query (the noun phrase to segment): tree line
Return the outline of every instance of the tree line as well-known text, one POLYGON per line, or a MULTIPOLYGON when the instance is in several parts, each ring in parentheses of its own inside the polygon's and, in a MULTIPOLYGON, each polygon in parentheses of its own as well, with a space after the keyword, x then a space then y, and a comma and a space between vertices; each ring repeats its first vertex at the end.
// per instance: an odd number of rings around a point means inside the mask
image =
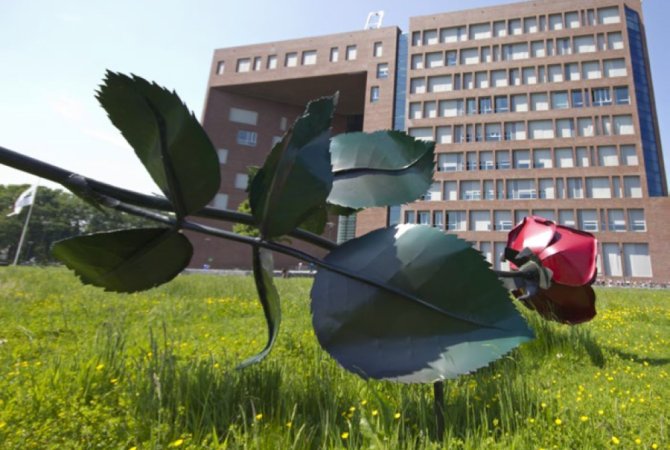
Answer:
MULTIPOLYGON (((149 224, 147 220, 112 210, 99 210, 70 193, 62 190, 39 187, 19 263, 48 264, 56 261, 51 255, 50 250, 53 243, 59 240, 78 235, 103 231, 144 226, 149 224)), ((15 201, 30 185, 0 185, 0 264, 12 263, 29 207, 24 207, 20 214, 8 217, 13 210, 15 201)))

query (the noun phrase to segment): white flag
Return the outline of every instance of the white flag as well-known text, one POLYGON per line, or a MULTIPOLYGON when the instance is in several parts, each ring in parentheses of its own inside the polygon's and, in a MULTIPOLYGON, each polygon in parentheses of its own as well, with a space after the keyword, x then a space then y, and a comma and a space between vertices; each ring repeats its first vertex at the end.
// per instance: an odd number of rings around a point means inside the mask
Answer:
POLYGON ((34 201, 37 186, 32 186, 26 190, 19 196, 15 202, 13 212, 7 215, 10 216, 17 215, 21 212, 23 207, 30 206, 34 201))

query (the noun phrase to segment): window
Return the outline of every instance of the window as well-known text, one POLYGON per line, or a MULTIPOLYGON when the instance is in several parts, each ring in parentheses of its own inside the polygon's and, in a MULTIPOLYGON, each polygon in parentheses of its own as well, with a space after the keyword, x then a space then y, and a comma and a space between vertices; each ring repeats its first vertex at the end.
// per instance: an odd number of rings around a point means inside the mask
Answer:
POLYGON ((249 58, 242 58, 237 60, 237 72, 246 72, 250 71, 251 65, 251 59, 249 58))
POLYGON ((239 145, 254 147, 257 145, 257 133, 252 131, 240 130, 237 132, 237 136, 236 140, 239 145))
POLYGON ((580 199, 584 197, 583 195, 582 180, 581 178, 567 178, 567 197, 570 199, 580 199))
POLYGON ((434 45, 438 43, 438 33, 436 29, 431 29, 433 30, 425 30, 423 33, 423 44, 426 45, 434 45))
POLYGON ((428 92, 441 92, 452 91, 453 89, 452 79, 451 75, 446 75, 444 76, 440 76, 428 77, 428 92))
POLYGON ((509 35, 518 35, 522 34, 522 28, 521 19, 510 19, 508 23, 509 35))
POLYGON ((585 118, 577 118, 577 128, 578 136, 586 137, 590 137, 594 136, 594 131, 593 120, 590 116, 585 118))
POLYGON ((601 8, 597 10, 598 22, 600 24, 612 24, 619 23, 620 19, 618 7, 609 7, 607 8, 601 8))
POLYGON ((330 62, 337 62, 339 58, 339 49, 336 47, 332 47, 330 50, 330 62))
POLYGON ((602 258, 604 273, 607 276, 614 276, 619 277, 623 275, 621 256, 621 251, 618 243, 602 243, 602 258))
POLYGON ((431 101, 429 102, 425 102, 424 105, 423 117, 426 118, 433 118, 437 117, 437 106, 435 101, 431 101))
POLYGON ((225 70, 225 62, 223 61, 219 61, 217 64, 216 73, 219 75, 223 74, 225 70))
POLYGON ((372 86, 370 90, 370 102, 373 103, 378 102, 380 97, 380 90, 379 86, 372 86))
POLYGON ((496 37, 503 37, 507 35, 507 32, 504 21, 497 21, 493 23, 493 36, 496 37))
POLYGON ((444 64, 444 54, 441 52, 432 52, 426 54, 426 67, 431 68, 442 67, 444 64))
POLYGON ((411 67, 414 71, 415 70, 423 69, 424 65, 423 64, 423 55, 421 54, 415 54, 417 55, 412 55, 411 60, 411 67))
POLYGON ((626 276, 635 277, 652 277, 652 270, 648 244, 644 243, 623 243, 623 254, 625 265, 626 276))
POLYGON ((509 111, 509 107, 508 100, 507 96, 496 96, 495 99, 495 112, 498 113, 504 113, 509 111))
POLYGON ((214 198, 212 203, 212 207, 218 209, 222 210, 226 210, 228 205, 228 196, 227 194, 217 193, 214 198))
POLYGON ((507 199, 534 199, 537 197, 535 188, 535 184, 534 180, 530 179, 517 179, 513 180, 507 180, 507 199))
POLYGON ((563 80, 563 70, 561 66, 562 65, 555 64, 557 65, 552 65, 548 66, 548 81, 551 82, 562 82, 563 80))
POLYGON ((469 227, 471 231, 491 231, 491 219, 489 211, 470 211, 469 227))
POLYGON ((502 139, 501 127, 500 124, 485 124, 485 141, 501 141, 502 139))
POLYGON ((477 113, 476 104, 476 99, 474 98, 467 98, 466 101, 466 111, 465 111, 467 115, 473 115, 477 113))
POLYGON ((622 86, 620 87, 614 87, 614 93, 615 101, 616 105, 625 105, 630 104, 629 90, 627 86, 622 86))
POLYGON ((626 226, 624 216, 624 211, 621 209, 611 209, 607 211, 607 228, 609 231, 620 232, 626 231, 626 226))
POLYGON ((574 167, 573 153, 572 148, 561 148, 559 149, 555 149, 555 153, 556 167, 561 168, 570 168, 574 167))
POLYGON ((572 102, 572 107, 575 108, 580 108, 584 107, 583 93, 582 90, 573 90, 572 92, 571 90, 572 102))
POLYGON ((635 146, 633 145, 625 145, 620 147, 621 154, 621 158, 623 165, 630 166, 638 166, 638 159, 635 146))
POLYGON ((490 23, 483 23, 481 24, 474 24, 470 25, 469 34, 469 39, 474 40, 482 39, 486 39, 491 37, 491 27, 490 23))
POLYGON ((310 50, 306 51, 303 51, 302 56, 302 65, 315 65, 317 61, 317 51, 315 50, 310 50))
POLYGON ((573 119, 557 119, 556 122, 556 136, 566 138, 574 137, 574 123, 573 119))
POLYGON ((410 224, 414 224, 416 221, 416 215, 415 211, 405 211, 405 219, 404 223, 410 224))
POLYGON ((444 212, 442 211, 434 211, 433 214, 433 226, 440 229, 444 229, 444 212))
POLYGON ((267 64, 267 68, 270 69, 275 69, 277 66, 277 56, 275 55, 269 55, 268 57, 267 64))
POLYGON ((508 85, 507 75, 505 70, 497 70, 491 72, 491 85, 494 87, 504 87, 508 85))
POLYGON ((541 111, 548 110, 549 108, 548 95, 545 93, 532 93, 530 99, 531 107, 531 111, 541 111))
POLYGON ((591 92, 592 96, 592 102, 593 106, 604 106, 611 105, 612 101, 609 88, 593 88, 591 92))
POLYGON ((248 186, 248 176, 247 174, 237 173, 235 177, 234 185, 236 189, 246 190, 248 186))
POLYGON ((556 40, 556 54, 559 55, 567 55, 571 54, 570 39, 571 38, 560 38, 556 40))
POLYGON ((421 140, 428 141, 434 141, 433 132, 433 127, 419 127, 417 128, 410 128, 408 134, 411 136, 421 140))
POLYGON ((447 51, 446 54, 446 64, 449 66, 453 66, 457 64, 457 51, 453 50, 454 51, 447 51))
POLYGON ((630 135, 634 134, 634 130, 633 123, 631 115, 619 115, 613 117, 614 131, 614 135, 630 135))
POLYGON ((494 168, 493 153, 492 151, 482 151, 484 152, 480 152, 480 161, 479 166, 480 170, 493 170, 494 168))
POLYGON ((597 212, 596 210, 580 210, 578 213, 580 223, 579 228, 584 231, 588 231, 597 232, 599 229, 599 224, 597 212))
POLYGON ((565 14, 565 18, 566 28, 577 28, 580 26, 579 21, 579 15, 577 11, 573 11, 575 12, 566 12, 565 14))
POLYGON ((520 121, 516 122, 509 122, 505 123, 505 140, 522 140, 526 139, 526 131, 525 122, 520 121))
POLYGON ((285 55, 285 67, 293 67, 297 66, 298 57, 296 52, 290 52, 285 55))
POLYGON ((612 59, 610 60, 604 60, 603 65, 605 77, 609 78, 618 77, 626 77, 627 73, 624 59, 612 59))
POLYGON ((617 150, 615 146, 598 146, 598 162, 599 166, 609 167, 618 166, 619 164, 617 150))
POLYGON ((624 197, 631 198, 642 198, 642 192, 641 188, 640 179, 638 176, 624 176, 624 197))
POLYGON ((357 49, 356 45, 350 45, 346 47, 346 55, 345 59, 348 60, 355 60, 357 56, 357 49))
POLYGON ((373 46, 373 56, 376 57, 382 57, 383 55, 383 46, 382 42, 375 42, 373 46))
POLYGON ((258 118, 258 113, 254 111, 239 108, 231 107, 229 111, 229 120, 232 122, 239 123, 256 126, 258 118))
POLYGON ((532 42, 531 43, 531 57, 536 58, 545 57, 546 55, 545 46, 545 42, 543 41, 534 41, 532 42))
POLYGON ((581 76, 578 63, 569 63, 564 66, 565 68, 565 77, 566 81, 576 81, 581 79, 581 76))
POLYGON ((528 121, 529 135, 529 139, 550 139, 554 138, 554 130, 552 122, 549 120, 543 120, 539 121, 528 121))
POLYGON ((586 177, 586 194, 587 198, 601 199, 612 198, 609 180, 607 177, 586 177))
POLYGON ((588 35, 586 36, 578 36, 574 38, 574 42, 575 52, 579 54, 582 53, 591 53, 596 51, 596 47, 593 35, 588 35))
POLYGON ((646 231, 646 223, 644 215, 644 210, 640 209, 628 209, 628 227, 629 231, 642 232, 646 231))
POLYGON ((426 92, 426 85, 425 78, 414 78, 410 80, 410 93, 413 94, 421 94, 426 92))
POLYGON ((513 225, 511 211, 499 210, 494 211, 494 229, 500 231, 507 231, 511 230, 513 225))
POLYGON ((550 15, 549 16, 549 30, 559 30, 563 29, 563 23, 561 14, 552 14, 550 15))
POLYGON ((535 17, 528 17, 524 19, 524 33, 534 33, 538 32, 538 27, 537 18, 535 17))
POLYGON ((466 228, 466 215, 465 211, 447 211, 447 229, 453 231, 464 231, 466 228))
POLYGON ((528 112, 528 100, 526 94, 517 94, 511 96, 511 111, 516 112, 528 112))
POLYGON ((478 48, 469 48, 467 49, 462 49, 460 55, 460 64, 475 64, 479 63, 478 48))
POLYGON ((384 79, 388 78, 389 74, 389 70, 388 63, 379 63, 381 64, 377 64, 376 77, 379 79, 384 79))
POLYGON ((552 92, 551 97, 552 109, 566 109, 569 107, 568 100, 568 95, 567 91, 560 91, 558 92, 552 92))
POLYGON ((461 153, 448 153, 446 154, 439 154, 438 159, 438 165, 437 170, 443 172, 452 172, 459 171, 463 170, 463 162, 461 153))
POLYGON ((513 167, 516 169, 528 169, 531 167, 530 152, 529 150, 513 150, 513 167))
POLYGON ((591 61, 582 63, 582 78, 587 80, 592 79, 598 79, 602 77, 602 74, 600 68, 600 63, 596 61, 591 61))
POLYGON ((510 158, 509 151, 505 150, 501 151, 496 151, 495 156, 496 154, 496 168, 500 170, 509 169, 511 168, 510 158))
POLYGON ((457 182, 455 181, 446 181, 444 184, 444 200, 451 201, 457 200, 458 199, 457 190, 457 182))
POLYGON ((487 114, 492 113, 491 97, 480 97, 479 100, 479 110, 480 114, 487 114))
POLYGON ((549 149, 535 149, 533 153, 534 155, 534 168, 552 168, 553 166, 551 157, 551 153, 549 149))
POLYGON ((418 214, 418 222, 416 223, 423 225, 430 225, 430 212, 428 211, 419 211, 418 214))
POLYGON ((460 186, 460 200, 481 200, 481 196, 480 181, 476 180, 469 180, 467 181, 461 181, 460 186))
POLYGON ((218 159, 220 164, 226 164, 228 156, 228 150, 226 149, 217 149, 217 153, 218 159))
POLYGON ((607 35, 608 49, 613 50, 619 50, 624 48, 623 40, 621 32, 614 32, 612 33, 608 33, 607 35))

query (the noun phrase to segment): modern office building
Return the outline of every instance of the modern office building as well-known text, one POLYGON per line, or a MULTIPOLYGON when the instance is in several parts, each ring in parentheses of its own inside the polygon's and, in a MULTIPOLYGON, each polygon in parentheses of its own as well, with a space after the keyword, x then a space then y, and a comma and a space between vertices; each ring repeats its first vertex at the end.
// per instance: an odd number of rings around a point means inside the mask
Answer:
MULTIPOLYGON (((366 210, 350 220, 333 218, 326 235, 343 239, 398 222, 427 224, 457 234, 474 244, 497 268, 506 265, 500 258, 509 229, 530 213, 594 233, 599 239, 599 275, 619 281, 670 282, 670 232, 667 227, 670 211, 640 0, 594 0, 586 3, 573 0, 541 0, 412 18, 406 35, 394 27, 216 50, 214 54, 203 123, 219 152, 223 182, 214 206, 235 209, 246 197, 246 166, 261 164, 271 147, 301 111, 309 99, 341 91, 334 132, 399 128, 418 138, 436 141, 436 169, 433 185, 421 201, 396 207, 366 210)), ((248 266, 248 251, 235 248, 231 253, 243 256, 231 259, 227 244, 209 243, 197 247, 195 265, 221 266, 215 253, 225 251, 229 267, 248 266)))

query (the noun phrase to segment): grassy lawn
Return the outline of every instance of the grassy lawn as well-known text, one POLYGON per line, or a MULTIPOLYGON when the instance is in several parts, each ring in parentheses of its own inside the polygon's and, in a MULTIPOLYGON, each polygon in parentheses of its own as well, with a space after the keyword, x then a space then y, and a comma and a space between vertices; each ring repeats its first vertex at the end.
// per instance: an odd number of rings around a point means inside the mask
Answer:
POLYGON ((140 294, 118 295, 83 286, 64 269, 0 268, 0 449, 95 448, 108 449, 185 448, 379 448, 527 449, 670 448, 670 291, 599 289, 597 318, 590 323, 576 327, 549 324, 527 314, 538 338, 482 371, 446 383, 446 443, 434 441, 432 386, 366 382, 340 369, 318 345, 311 328, 308 299, 311 279, 276 279, 283 303, 283 321, 277 347, 263 364, 237 372, 234 365, 263 347, 266 329, 251 279, 192 275, 182 276, 169 285, 140 294))

